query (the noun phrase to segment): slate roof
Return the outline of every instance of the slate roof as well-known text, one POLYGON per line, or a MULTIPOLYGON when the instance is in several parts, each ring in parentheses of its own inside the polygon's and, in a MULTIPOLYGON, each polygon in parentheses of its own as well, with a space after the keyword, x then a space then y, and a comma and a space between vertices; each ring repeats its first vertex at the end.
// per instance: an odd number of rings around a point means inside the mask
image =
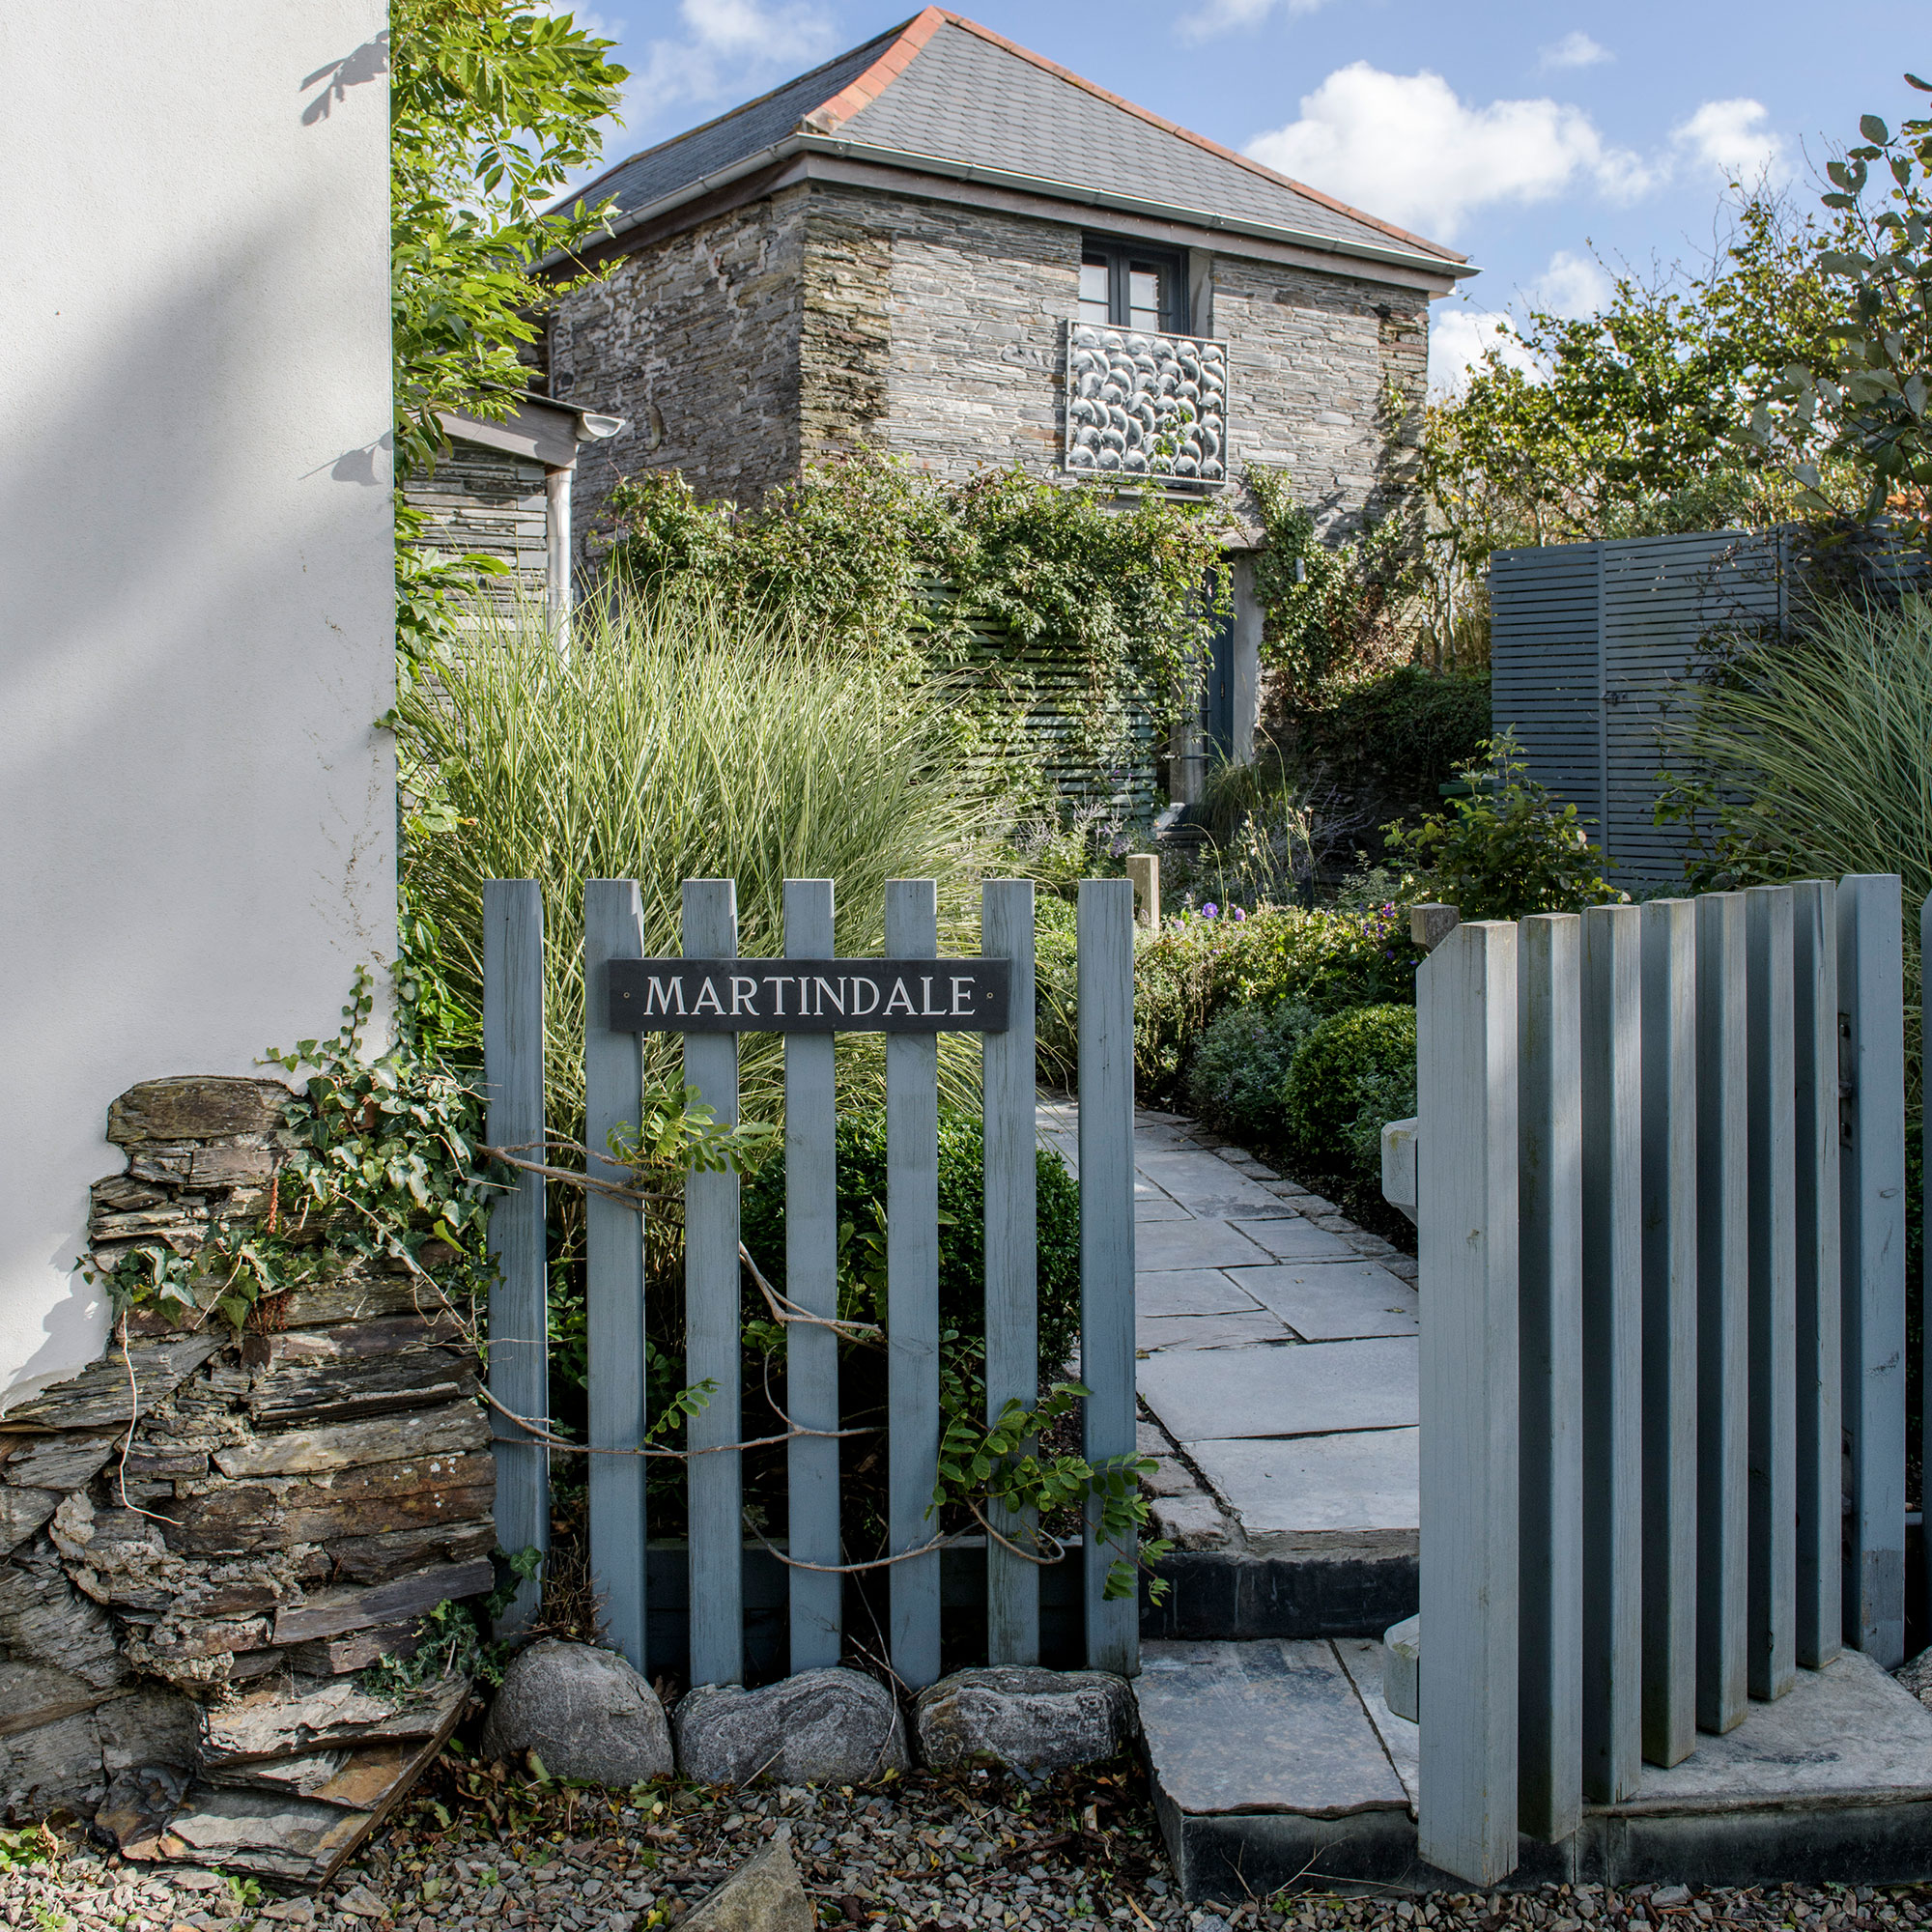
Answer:
POLYGON ((957 14, 932 6, 910 21, 739 108, 623 161, 580 192, 587 201, 613 197, 617 222, 778 149, 841 151, 915 168, 923 158, 951 174, 968 170, 1012 178, 1044 196, 1128 198, 1215 224, 1233 223, 1373 257, 1420 257, 1445 273, 1464 272, 1463 255, 1364 213, 1122 99, 957 14))

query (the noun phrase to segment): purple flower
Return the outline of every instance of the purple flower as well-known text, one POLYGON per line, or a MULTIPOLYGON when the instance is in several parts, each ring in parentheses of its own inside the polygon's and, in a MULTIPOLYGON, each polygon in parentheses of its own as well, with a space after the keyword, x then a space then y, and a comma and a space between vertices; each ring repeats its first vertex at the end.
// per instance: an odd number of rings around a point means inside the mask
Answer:
POLYGON ((1201 909, 1201 916, 1205 919, 1212 919, 1218 917, 1218 905, 1214 902, 1210 901, 1204 904, 1201 909))
POLYGON ((1230 918, 1237 922, 1245 921, 1248 915, 1237 905, 1231 908, 1230 918))

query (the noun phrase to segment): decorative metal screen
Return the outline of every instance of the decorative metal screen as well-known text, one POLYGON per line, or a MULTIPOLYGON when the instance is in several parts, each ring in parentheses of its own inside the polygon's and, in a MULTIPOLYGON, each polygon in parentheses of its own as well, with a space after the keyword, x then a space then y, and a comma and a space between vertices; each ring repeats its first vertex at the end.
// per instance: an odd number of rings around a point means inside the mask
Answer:
POLYGON ((1068 325, 1065 467, 1075 474, 1152 477, 1199 488, 1223 486, 1227 476, 1227 355, 1223 342, 1176 334, 1158 334, 1077 323, 1068 325))

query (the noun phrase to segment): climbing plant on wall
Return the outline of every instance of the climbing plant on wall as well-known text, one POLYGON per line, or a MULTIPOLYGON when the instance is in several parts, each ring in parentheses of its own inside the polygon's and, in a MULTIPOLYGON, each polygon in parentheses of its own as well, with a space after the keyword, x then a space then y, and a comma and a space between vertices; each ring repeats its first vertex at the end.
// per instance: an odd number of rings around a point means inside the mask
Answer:
POLYGON ((938 482, 893 459, 867 455, 810 470, 798 483, 773 490, 754 512, 700 499, 678 470, 655 469, 622 480, 610 496, 609 557, 615 573, 649 593, 686 586, 830 640, 905 654, 908 670, 958 668, 992 636, 1005 638, 1004 696, 1024 699, 1029 661, 1043 648, 1079 668, 1090 751, 1117 744, 1134 711, 1162 730, 1195 699, 1204 650, 1230 599, 1220 542, 1226 515, 1214 504, 1059 487, 1017 469, 983 470, 963 484, 938 482))

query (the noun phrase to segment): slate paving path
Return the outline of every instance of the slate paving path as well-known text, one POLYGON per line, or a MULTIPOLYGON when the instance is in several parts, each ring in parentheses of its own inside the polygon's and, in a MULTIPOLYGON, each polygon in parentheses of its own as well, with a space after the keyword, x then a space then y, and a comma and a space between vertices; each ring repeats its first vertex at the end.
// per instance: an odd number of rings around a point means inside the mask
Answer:
MULTIPOLYGON (((1231 1548, 1262 1556, 1396 1555, 1414 1552, 1417 1521, 1417 1303, 1414 1262, 1259 1160, 1180 1117, 1141 1109, 1136 1119, 1137 1323, 1143 1450, 1159 1460, 1154 1509, 1158 1529, 1187 1549, 1231 1548)), ((1077 1171, 1077 1102, 1055 1099, 1039 1107, 1040 1134, 1077 1171)))

